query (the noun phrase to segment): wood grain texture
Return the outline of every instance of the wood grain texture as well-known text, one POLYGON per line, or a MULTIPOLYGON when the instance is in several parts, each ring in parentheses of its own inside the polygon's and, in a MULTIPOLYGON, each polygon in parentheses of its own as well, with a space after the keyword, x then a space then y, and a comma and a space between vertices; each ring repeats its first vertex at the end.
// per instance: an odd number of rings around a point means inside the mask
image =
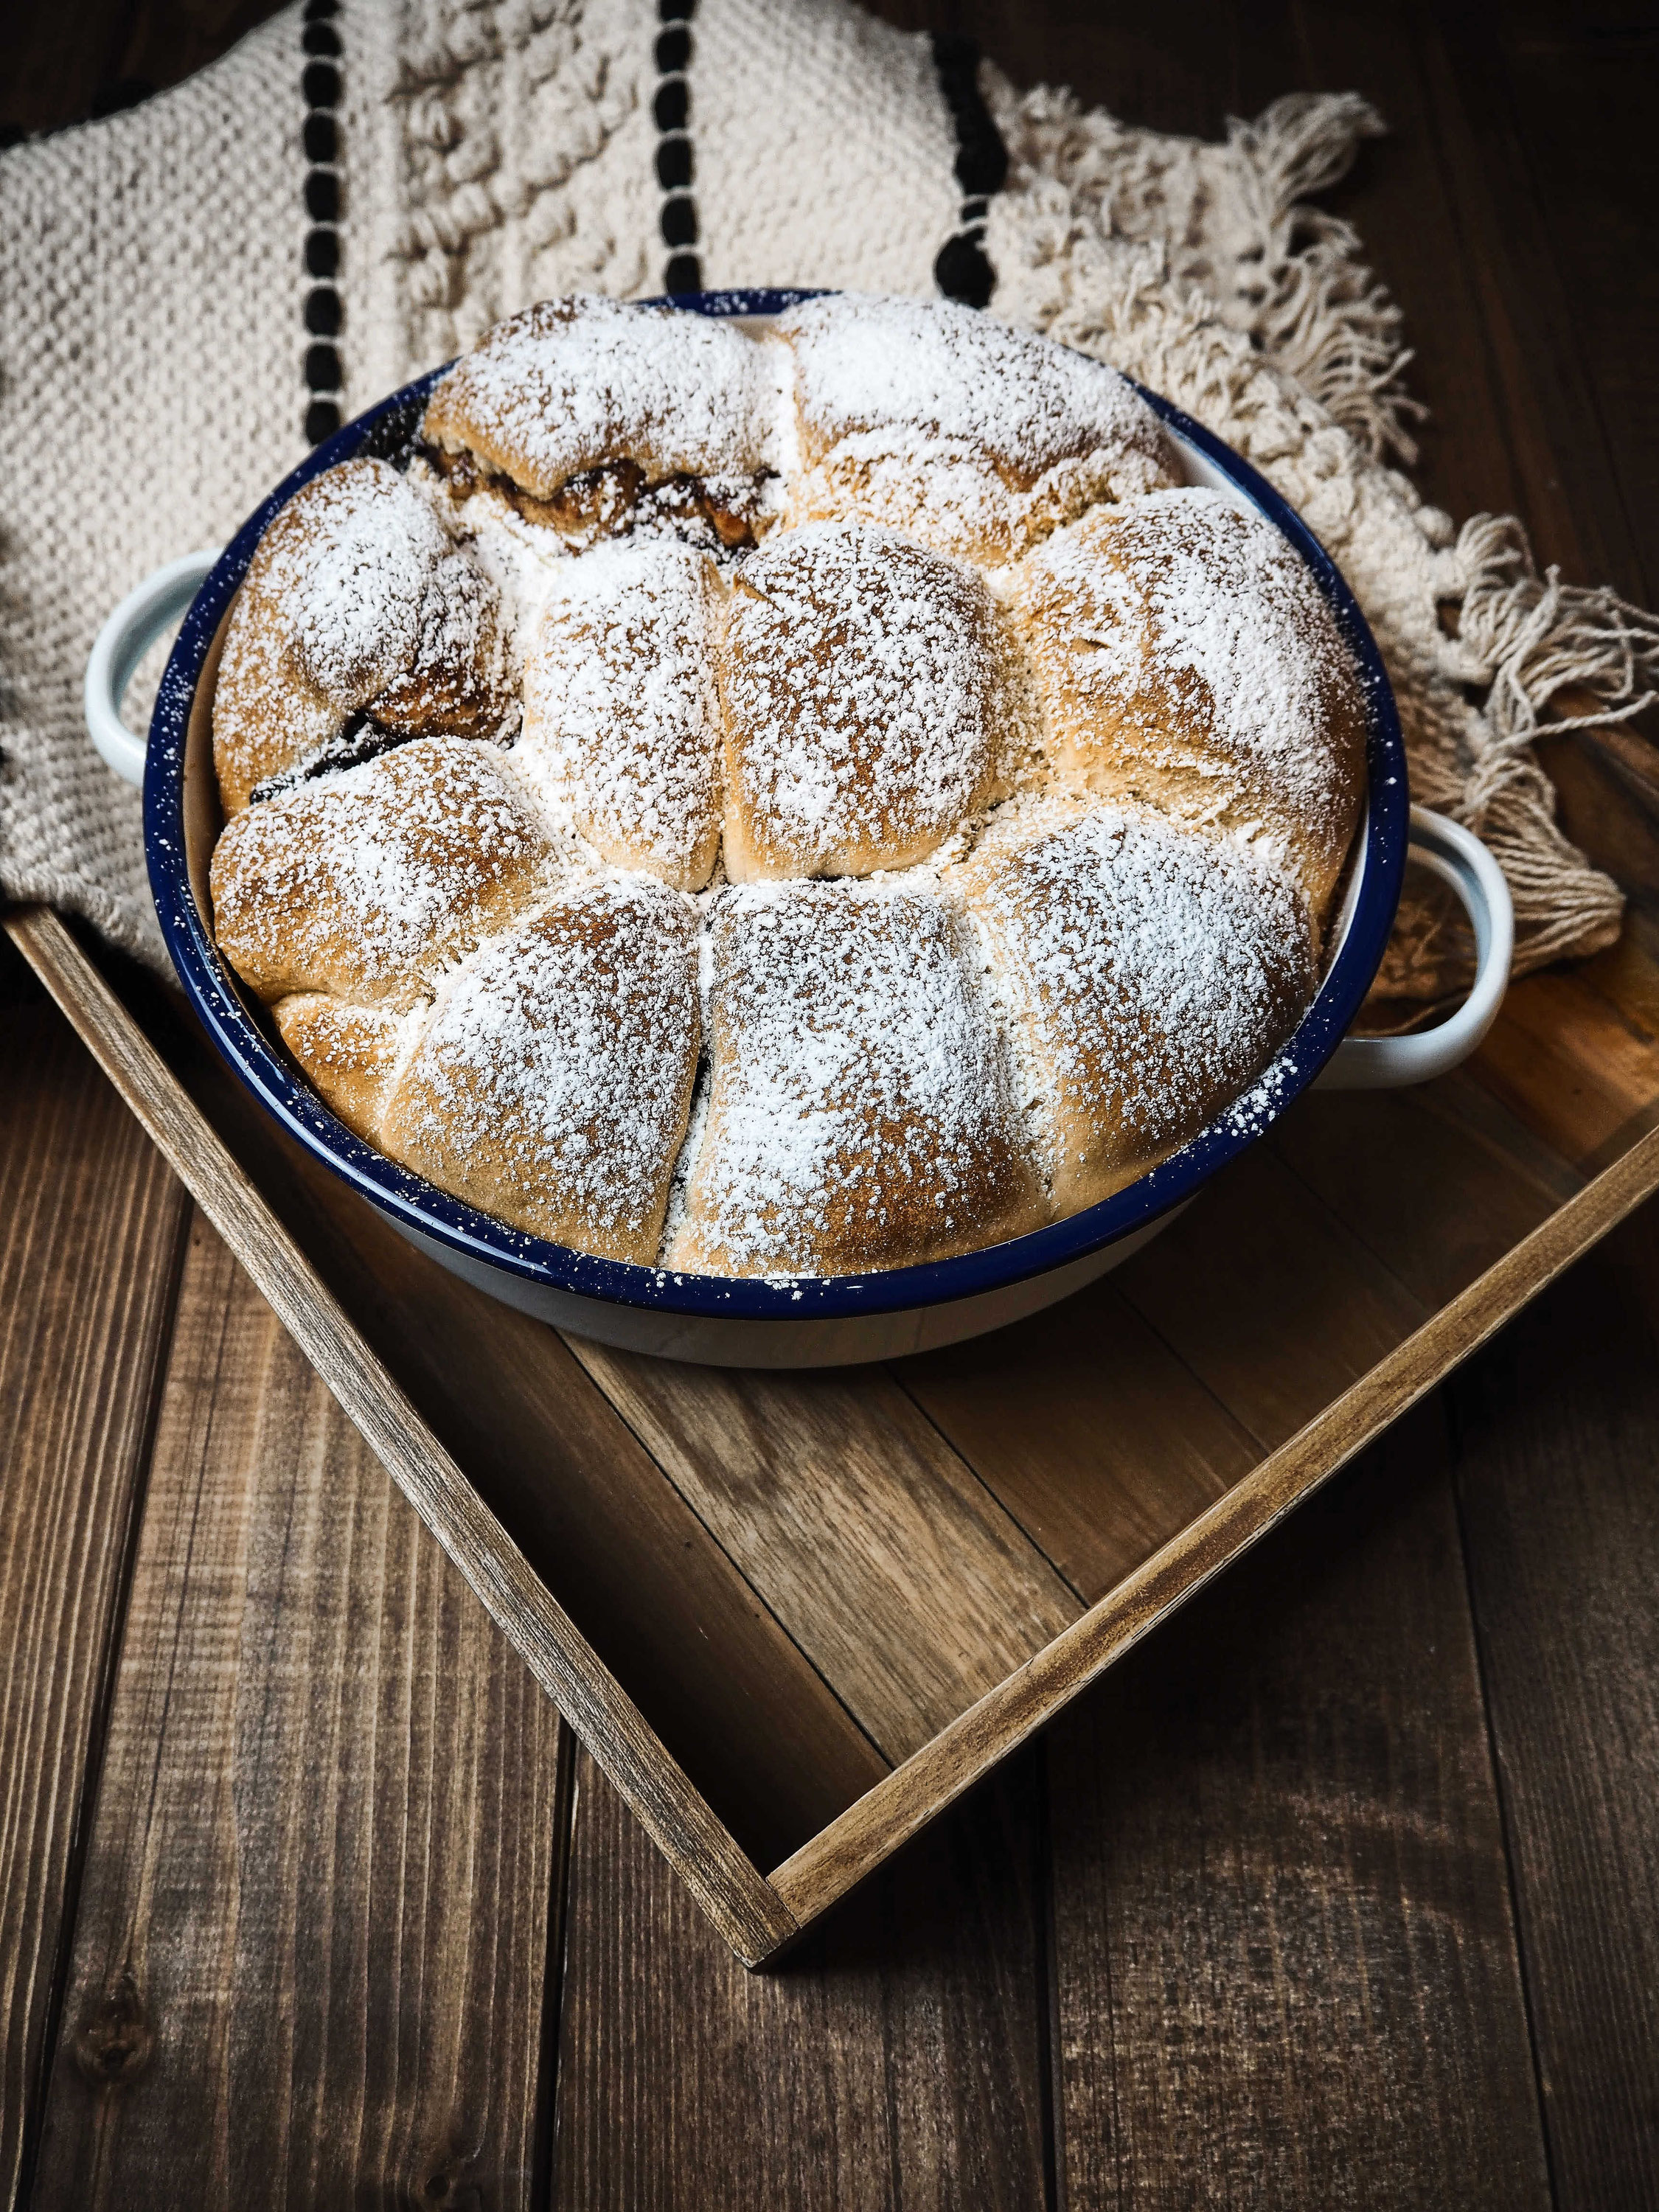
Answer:
POLYGON ((6 1008, 0 1070, 0 2205, 15 2202, 28 2137, 38 2126, 56 1991, 78 1880, 81 1842, 101 1743, 105 1701, 161 1359, 165 1352, 188 1200, 63 1020, 33 983, 6 1008))
POLYGON ((592 2212, 1037 2212, 1046 2201, 1041 1861, 1036 1793, 1027 1762, 1019 1762, 763 1976, 745 1976, 732 1960, 598 1772, 584 1759, 574 1831, 552 2194, 554 2203, 592 2212))
POLYGON ((350 1313, 406 1380, 421 1414, 453 1449, 473 1482, 673 1756, 751 1856, 765 1864, 810 1833, 890 1770, 885 1759, 750 1585, 588 1379, 578 1360, 553 1332, 459 1283, 416 1252, 337 1185, 318 1200, 349 1212, 350 1313), (477 1379, 490 1378, 483 1404, 477 1379))
POLYGON ((572 1348, 774 1613, 890 1759, 903 1759, 1079 1616, 1081 1602, 975 1475, 891 1381, 876 1370, 777 1374, 692 1368, 572 1340, 572 1348))
POLYGON ((1512 983, 1502 1013, 1472 1066, 1512 1110, 1544 1139, 1585 1173, 1595 1173, 1659 1121, 1659 1044, 1627 1013, 1594 988, 1592 978, 1577 972, 1544 971, 1512 983))
POLYGON ((239 38, 276 10, 271 0, 77 0, 72 18, 56 10, 21 5, 5 10, 9 49, 5 79, 0 85, 0 125, 28 131, 53 131, 133 103, 151 91, 173 84, 215 59, 239 38))
POLYGON ((1261 1449, 1107 1280, 1053 1309, 984 1339, 905 1361, 894 1370, 896 1380, 1083 1598, 1091 1604, 1255 1462, 1261 1449))
POLYGON ((1266 1147, 1257 1146, 1228 1166, 1172 1224, 1118 1272, 1116 1284, 1126 1297, 1260 1446, 1269 1449, 1282 1443, 1401 1343, 1422 1321, 1425 1310, 1266 1147))
POLYGON ((43 2208, 253 2207, 390 2202, 521 2205, 531 2200, 552 1910, 562 1856, 558 1718, 217 1237, 199 1221, 190 1241, 86 1872, 35 2200, 43 2208))
POLYGON ((1162 16, 1123 15, 1057 0, 1055 4, 1016 9, 1006 0, 882 0, 877 14, 907 28, 956 32, 971 38, 1019 85, 1068 86, 1085 106, 1102 106, 1125 120, 1161 131, 1211 138, 1222 137, 1229 116, 1253 116, 1303 76, 1293 11, 1279 0, 1263 0, 1246 9, 1228 0, 1182 0, 1162 16))
POLYGON ((1295 1175, 1427 1312, 1449 1301, 1554 1211, 1576 1181, 1554 1171, 1547 1182, 1516 1154, 1522 1133, 1511 1127, 1498 1136, 1459 1111, 1475 1086, 1452 1079, 1417 1090, 1310 1095, 1298 1101, 1269 1137, 1273 1150, 1295 1175))
MULTIPOLYGON (((1659 521, 1652 498, 1659 477, 1659 444, 1652 404, 1653 350, 1659 337, 1659 299, 1652 282, 1645 213, 1659 198, 1659 147, 1649 125, 1650 91, 1659 33, 1651 5, 1606 10, 1586 37, 1570 10, 1530 1, 1458 16, 1473 31, 1495 33, 1503 55, 1510 177, 1520 171, 1536 205, 1538 246, 1553 269, 1553 303, 1565 298, 1565 329, 1576 343, 1587 399, 1579 422, 1603 434, 1607 473, 1574 475, 1570 491, 1575 509, 1594 497, 1607 517, 1602 526, 1609 581, 1645 605, 1659 599, 1659 521)), ((1469 82, 1474 41, 1457 36, 1453 56, 1461 80, 1469 82)), ((1483 90, 1477 69, 1469 92, 1478 99, 1483 90)))
MULTIPOLYGON (((1121 2059, 1132 2134, 1108 2115, 1101 2201, 1271 2203, 1274 2212, 1362 2201, 1478 2202, 1494 2172, 1537 2202, 1513 2080, 1513 1991, 1499 2009, 1494 2082, 1468 2074, 1468 2027, 1500 1984, 1479 1830, 1491 1787, 1469 1763, 1445 1683, 1390 1647, 1444 1597, 1443 1514, 1374 1514, 1358 1564, 1333 1501, 1328 1550, 1289 1529, 1195 1626, 1191 1615, 1099 1696, 1121 1721, 1102 1756, 1139 1753, 1134 1798, 1083 1759, 1076 1866, 1141 1909, 1146 1956, 1114 1953, 1110 1911, 1082 2028, 1121 2059), (1148 1904, 1191 1897, 1193 1852, 1229 1905, 1146 1926, 1148 1904), (1357 1717, 1328 1673, 1343 1665, 1376 1702, 1357 1717), (1398 1974, 1402 1958, 1421 1978, 1419 2048, 1398 1974), (1356 1656, 1328 1583, 1370 1630, 1356 1656), (1477 2147, 1467 2175, 1443 2170, 1458 2142, 1477 2147), (1091 1859, 1086 1790, 1103 1790, 1091 1859), (1487 2111, 1514 2126, 1493 2150, 1487 2111), (1162 1989, 1146 1962, 1176 1960, 1162 1989)), ((1063 81, 1131 120, 1212 136, 1292 86, 1359 86, 1395 125, 1333 198, 1407 310, 1413 385, 1432 402, 1421 481, 1454 514, 1520 508, 1547 557, 1651 599, 1659 499, 1651 392, 1659 307, 1647 236, 1654 197, 1650 10, 1414 3, 1402 14, 1305 0, 1256 9, 1194 0, 1140 14, 978 0, 883 0, 882 13, 975 33, 1017 81, 1063 81)), ((1636 1289, 1560 1297, 1566 1323, 1521 1337, 1522 1354, 1467 1404, 1462 1499, 1516 1864, 1560 2202, 1573 2206, 1653 2202, 1650 1829, 1649 1405, 1629 1363, 1651 1355, 1636 1289)), ((906 1891, 903 1860, 851 1909, 891 1897, 901 1968, 914 1923, 946 1971, 883 1978, 872 1947, 823 1950, 817 2009, 762 2011, 611 1798, 590 1838, 589 2027, 574 2073, 580 2131, 559 2142, 564 2203, 623 2201, 620 2174, 641 2202, 1043 2203, 1027 2152, 1030 2035, 1013 2021, 1042 1963, 1017 1935, 988 1934, 946 1874, 906 1891), (1010 1999, 959 2001, 991 1956, 1010 1999), (930 2065, 975 2123, 953 2131, 930 2065), (635 1913, 653 1982, 630 1960, 635 1913), (982 2148, 988 2128, 1014 2138, 1007 2155, 982 2148)), ((1587 1056, 1554 1051, 1523 999, 1487 1070, 1516 1114, 1591 1171, 1614 1158, 1652 1111, 1653 945, 1570 975, 1564 1018, 1589 1004, 1615 1055, 1610 1083, 1587 1056)), ((223 0, 203 0, 183 30, 168 0, 78 0, 18 19, 0 112, 52 122, 83 112, 85 88, 130 67, 176 76, 226 24, 223 0)), ((1347 1201, 1346 1146, 1292 1152, 1282 1161, 1417 1297, 1486 1260, 1485 1211, 1442 1244, 1347 1201)), ((1110 1465, 1086 1462, 1089 1398, 1079 1391, 1069 1431, 1084 1462, 1047 1525, 1066 1572, 1086 1556, 1090 1505, 1133 1513, 1110 1465)), ((1637 878, 1626 787, 1557 767, 1568 832, 1637 878)), ((322 2103, 355 2112, 362 2057, 346 2038, 322 2103)), ((1018 1416, 991 1419, 970 1389, 969 1415, 1019 1473, 1018 1416)), ((1070 2212, 1091 2212, 1075 2129, 1066 2135, 1070 2212)), ((1003 1487, 1003 1502, 1040 1544, 1044 1532, 1003 1487)), ((1178 1479, 1202 1486, 1207 1451, 1178 1479)))
POLYGON ((4 927, 76 1025, 118 1090, 244 1266, 479 1598, 585 1741, 595 1746, 613 1780, 742 1955, 758 1959, 796 1932, 793 1918, 655 1736, 570 1620, 311 1269, 300 1249, 58 916, 33 907, 6 917, 4 927))
MULTIPOLYGON (((1633 727, 1620 726, 1582 739, 1552 738, 1540 749, 1557 786, 1559 817, 1565 832, 1626 889, 1628 903, 1620 939, 1601 953, 1514 985, 1499 1020, 1471 1066, 1474 1073, 1549 1146, 1586 1174, 1597 1173, 1659 1121, 1659 751, 1644 744, 1633 727)), ((1589 712, 1595 703, 1581 692, 1563 694, 1562 707, 1589 712)))
MULTIPOLYGON (((1654 919, 1659 912, 1659 748, 1640 734, 1656 726, 1650 713, 1625 726, 1541 741, 1539 753, 1557 788, 1559 818, 1575 841, 1594 842, 1600 863, 1615 875, 1631 902, 1637 935, 1650 960, 1654 951, 1654 919)), ((1577 707, 1585 703, 1582 692, 1563 695, 1577 707)))
MULTIPOLYGON (((1559 562, 1570 583, 1606 581, 1650 598, 1639 535, 1659 494, 1648 409, 1627 404, 1654 356, 1644 334, 1659 309, 1640 259, 1624 265, 1616 290, 1605 289, 1615 239, 1644 204, 1642 179, 1656 165, 1648 132, 1621 132, 1614 120, 1642 97, 1640 58, 1653 49, 1643 11, 1587 23, 1543 6, 1503 9, 1474 0, 1388 13, 1301 3, 1297 17, 1313 82, 1361 85, 1389 119, 1394 137, 1366 157, 1362 183, 1342 194, 1403 310, 1416 356, 1412 380, 1433 402, 1418 478, 1429 496, 1454 513, 1516 511, 1528 526, 1540 562, 1559 562), (1563 216, 1562 180, 1583 210, 1613 164, 1629 175, 1576 237, 1563 216), (1618 373, 1610 376, 1591 330, 1607 343, 1618 373)), ((1638 1010, 1652 1005, 1659 964, 1627 944, 1611 955, 1518 984, 1474 1069, 1537 1134, 1587 1173, 1599 1170, 1653 1124, 1659 1096, 1659 1024, 1638 1010)), ((1565 810, 1567 833, 1627 880, 1627 804, 1565 810)), ((1550 748, 1553 774, 1580 740, 1550 748)))
POLYGON ((1558 2202, 1565 2212, 1659 2204, 1659 1525, 1655 1492, 1656 1439, 1659 1437, 1659 1212, 1650 1203, 1471 1365, 1450 1394, 1458 1442, 1457 1479, 1492 1729, 1503 1784, 1558 2202))
POLYGON ((1066 2203, 1097 2212, 1186 2212, 1190 2206, 1541 2212, 1550 2201, 1500 1826, 1439 1414, 1428 1407, 1406 1422, 1163 1638, 1076 1706, 1049 1739, 1057 2081, 1066 2203))
MULTIPOLYGON (((1659 750, 1644 742, 1634 726, 1620 726, 1580 739, 1553 738, 1540 749, 1557 787, 1559 818, 1565 832, 1619 882, 1628 900, 1623 931, 1615 945, 1588 959, 1523 981, 1474 1065, 1475 1073, 1584 1173, 1598 1172, 1659 1120, 1659 750)), ((1595 703, 1581 692, 1563 694, 1562 707, 1588 712, 1595 703)))
MULTIPOLYGON (((1571 13, 1459 0, 1434 10, 1434 36, 1425 50, 1431 94, 1448 117, 1442 137, 1449 178, 1468 234, 1482 313, 1504 374, 1510 434, 1522 470, 1522 507, 1543 560, 1561 562, 1572 576, 1641 591, 1629 505, 1621 496, 1614 453, 1624 441, 1602 412, 1578 303, 1585 288, 1582 249, 1555 228, 1552 166, 1534 130, 1531 147, 1523 142, 1516 106, 1516 69, 1524 45, 1534 43, 1530 75, 1543 73, 1564 102, 1575 98, 1574 137, 1615 134, 1637 102, 1608 103, 1607 70, 1595 61, 1618 54, 1619 10, 1609 10, 1591 35, 1570 40, 1581 72, 1588 66, 1595 83, 1563 80, 1571 13), (1540 30, 1559 33, 1553 61, 1534 51, 1540 30)), ((1638 125, 1623 191, 1638 197, 1656 170, 1647 132, 1638 125)), ((1633 308, 1644 290, 1639 256, 1622 297, 1633 308)), ((1634 92, 1641 76, 1639 58, 1627 47, 1622 66, 1634 92)), ((1604 206, 1601 220, 1620 223, 1621 193, 1604 206)), ((1626 33, 1642 23, 1641 8, 1625 15, 1626 33)))

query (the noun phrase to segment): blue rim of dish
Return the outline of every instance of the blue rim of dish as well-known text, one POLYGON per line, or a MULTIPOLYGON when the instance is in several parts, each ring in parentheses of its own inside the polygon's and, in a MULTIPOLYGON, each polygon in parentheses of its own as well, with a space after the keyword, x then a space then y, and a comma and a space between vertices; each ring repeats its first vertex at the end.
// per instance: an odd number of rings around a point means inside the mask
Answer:
MULTIPOLYGON (((514 1230, 402 1168, 344 1127, 279 1053, 224 963, 191 889, 184 822, 185 748, 195 690, 218 626, 270 520, 305 483, 336 464, 365 452, 398 461, 410 452, 424 402, 448 364, 406 386, 325 441, 258 506, 222 555, 187 612, 162 678, 150 727, 144 789, 144 832, 149 877, 163 938, 185 992, 225 1060, 289 1134, 397 1223, 471 1261, 581 1298, 667 1313, 799 1322, 909 1310, 982 1295, 1068 1265, 1146 1226, 1187 1199, 1267 1127, 1322 1069, 1357 1014, 1382 956, 1401 894, 1410 824, 1406 760, 1395 705, 1379 652, 1351 592, 1322 546, 1278 493, 1224 443, 1160 396, 1142 389, 1146 401, 1277 527, 1304 558, 1335 616, 1359 668, 1367 706, 1369 804, 1359 891, 1342 944, 1306 1014, 1259 1084, 1162 1164, 1097 1206, 1014 1240, 953 1258, 872 1274, 768 1279, 719 1278, 597 1258, 514 1230)), ((663 305, 719 317, 775 314, 814 293, 757 289, 681 295, 663 305)))

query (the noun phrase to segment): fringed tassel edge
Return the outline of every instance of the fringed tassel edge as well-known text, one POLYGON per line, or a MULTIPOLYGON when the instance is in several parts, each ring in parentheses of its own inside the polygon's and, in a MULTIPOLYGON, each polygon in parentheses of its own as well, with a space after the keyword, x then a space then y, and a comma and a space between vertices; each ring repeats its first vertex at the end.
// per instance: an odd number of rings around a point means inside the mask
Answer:
MULTIPOLYGON (((1565 585, 1554 568, 1539 576, 1522 525, 1515 518, 1478 515, 1465 524, 1454 550, 1464 586, 1444 664, 1447 676, 1486 695, 1476 709, 1473 757, 1452 789, 1424 793, 1482 836, 1500 862, 1515 901, 1517 930, 1514 974, 1527 974, 1568 954, 1581 957, 1612 944, 1619 933, 1625 902, 1617 885, 1564 836, 1556 819, 1554 791, 1534 750, 1540 738, 1614 726, 1640 714, 1659 700, 1659 618, 1606 589, 1565 585), (1557 702, 1587 697, 1595 702, 1589 711, 1557 711, 1557 702)), ((1386 995, 1406 998, 1437 995, 1469 957, 1466 932, 1435 902, 1422 902, 1403 911, 1378 987, 1386 995)))
POLYGON ((1170 149, 1184 143, 1126 128, 1103 112, 1083 112, 1069 92, 1042 87, 1018 94, 993 66, 981 64, 981 87, 1017 167, 1061 186, 1078 216, 1102 239, 1115 238, 1164 250, 1166 269, 1193 301, 1249 337, 1256 350, 1290 374, 1373 459, 1414 460, 1417 447, 1408 426, 1425 413, 1401 381, 1411 356, 1401 342, 1401 313, 1360 256, 1360 241, 1351 226, 1306 203, 1348 173, 1362 140, 1385 128, 1370 103, 1355 94, 1287 94, 1252 123, 1231 122, 1225 148, 1188 146, 1189 161, 1222 162, 1232 169, 1229 202, 1246 216, 1255 237, 1239 258, 1256 272, 1249 296, 1219 301, 1206 289, 1202 256, 1179 250, 1148 221, 1174 184, 1170 149))
POLYGON ((1261 348, 1293 376, 1372 458, 1414 461, 1418 448, 1407 426, 1427 411, 1404 390, 1402 378, 1413 355, 1401 343, 1401 313, 1362 258, 1360 240, 1350 224, 1307 204, 1310 195, 1328 189, 1348 173, 1364 139, 1385 135, 1386 125, 1368 101, 1351 94, 1290 94, 1273 104, 1254 123, 1229 122, 1228 147, 1254 172, 1260 191, 1262 258, 1267 292, 1250 332, 1261 348))

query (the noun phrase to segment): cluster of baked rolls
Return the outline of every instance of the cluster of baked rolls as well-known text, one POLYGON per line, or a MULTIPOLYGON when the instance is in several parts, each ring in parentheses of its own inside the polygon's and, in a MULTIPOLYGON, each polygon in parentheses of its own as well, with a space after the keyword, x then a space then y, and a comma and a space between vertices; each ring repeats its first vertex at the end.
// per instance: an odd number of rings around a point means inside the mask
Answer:
POLYGON ((1253 510, 1187 483, 1158 418, 1112 369, 963 308, 842 295, 808 301, 761 329, 588 298, 544 303, 492 329, 436 386, 409 467, 358 459, 316 477, 267 531, 232 611, 214 702, 214 750, 226 823, 210 867, 216 939, 326 1103, 386 1154, 512 1225, 586 1252, 678 1270, 769 1277, 879 1270, 990 1245, 1099 1200, 1180 1146, 1259 1077, 1306 1006, 1362 799, 1364 716, 1352 662, 1306 567, 1253 510))

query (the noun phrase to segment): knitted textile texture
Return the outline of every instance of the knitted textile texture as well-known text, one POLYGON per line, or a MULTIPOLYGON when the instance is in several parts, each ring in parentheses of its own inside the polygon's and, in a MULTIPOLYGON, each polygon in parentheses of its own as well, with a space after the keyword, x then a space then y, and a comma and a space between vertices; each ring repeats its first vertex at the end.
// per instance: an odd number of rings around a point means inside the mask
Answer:
MULTIPOLYGON (((1492 844, 1516 895, 1518 970, 1609 944, 1620 928, 1620 892, 1562 837, 1533 740, 1541 732, 1619 720, 1659 680, 1659 623, 1610 594, 1538 576, 1518 523, 1483 514, 1458 528, 1415 493, 1396 311, 1362 261, 1352 229, 1305 203, 1341 175, 1378 119, 1357 96, 1292 95, 1216 146, 1129 129, 1046 88, 1019 94, 960 41, 904 34, 834 0, 306 0, 257 31, 216 66, 137 110, 0 155, 0 422, 9 451, 30 456, 0 484, 0 889, 80 912, 118 944, 165 966, 143 870, 137 797, 109 774, 87 740, 79 695, 87 653, 103 617, 150 569, 228 537, 266 490, 333 427, 531 300, 580 288, 632 297, 701 287, 815 285, 960 297, 1103 357, 1164 393, 1238 449, 1298 507, 1343 568, 1376 632, 1397 690, 1416 797, 1468 823, 1492 844), (1571 686, 1593 711, 1552 721, 1551 701, 1571 686)), ((1434 997, 1454 978, 1461 947, 1435 907, 1406 908, 1381 982, 1392 997, 1434 997)), ((143 671, 125 713, 143 727, 143 671)))

